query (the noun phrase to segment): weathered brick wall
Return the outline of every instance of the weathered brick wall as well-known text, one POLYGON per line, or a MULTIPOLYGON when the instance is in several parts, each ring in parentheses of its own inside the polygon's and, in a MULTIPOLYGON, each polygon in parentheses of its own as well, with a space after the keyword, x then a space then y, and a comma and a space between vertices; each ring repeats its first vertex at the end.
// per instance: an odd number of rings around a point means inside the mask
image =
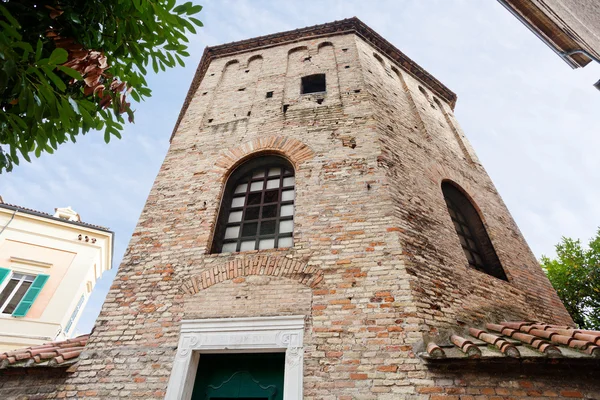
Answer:
POLYGON ((592 362, 587 370, 583 368, 572 369, 569 365, 556 365, 559 363, 539 363, 528 365, 509 360, 509 362, 483 367, 475 363, 464 365, 447 366, 440 369, 435 368, 432 373, 434 381, 433 385, 418 388, 419 395, 430 396, 430 400, 441 400, 518 399, 600 399, 600 382, 597 378, 597 366, 592 362))
POLYGON ((305 398, 330 398, 332 389, 349 397, 358 392, 375 393, 391 379, 403 379, 395 364, 411 354, 411 346, 405 344, 405 336, 418 335, 417 328, 402 315, 412 304, 408 283, 399 258, 401 250, 391 218, 392 202, 383 185, 385 175, 376 162, 381 152, 358 59, 354 34, 302 42, 215 60, 210 66, 175 137, 146 204, 124 260, 100 316, 84 360, 71 381, 83 390, 98 389, 97 397, 139 395, 150 399, 163 397, 177 344, 180 319, 190 316, 207 317, 241 315, 231 304, 242 304, 246 316, 297 313, 309 315, 305 340, 305 398), (278 152, 291 160, 296 169, 295 248, 234 254, 207 254, 228 171, 239 160, 262 151, 278 152), (182 289, 191 278, 210 268, 223 266, 231 261, 252 262, 263 255, 296 260, 322 271, 323 278, 312 288, 288 277, 251 277, 219 283, 192 295, 182 289), (327 74, 328 95, 299 96, 300 76, 322 72, 327 74), (278 306, 260 307, 256 299, 269 293, 278 306), (267 91, 274 91, 272 99, 265 96, 267 91), (365 373, 375 371, 367 382, 365 373))
MULTIPOLYGON (((19 368, 12 370, 2 370, 0 373, 0 399, 37 400, 37 399, 56 398, 57 390, 59 387, 65 388, 65 383, 69 376, 65 368, 31 368, 25 369, 19 368)), ((74 394, 76 392, 69 386, 70 394, 74 394)))
POLYGON ((408 74, 390 69, 388 60, 373 58, 373 50, 354 34, 348 34, 291 43, 213 60, 181 123, 153 187, 77 371, 59 390, 57 397, 73 395, 83 398, 163 398, 178 344, 181 318, 196 318, 306 314, 304 394, 306 399, 370 399, 427 398, 431 395, 420 391, 439 386, 439 375, 432 374, 412 350, 424 336, 455 325, 457 319, 539 318, 557 322, 571 322, 461 131, 448 106, 428 101, 408 74), (296 169, 294 248, 229 254, 208 254, 227 175, 243 160, 263 153, 277 153, 289 159, 296 169), (511 279, 510 284, 468 269, 440 191, 440 180, 448 178, 462 185, 474 199, 483 215, 501 260, 511 279), (327 95, 300 95, 300 77, 316 73, 327 73, 327 95))
POLYGON ((389 191, 394 199, 394 215, 404 252, 402 258, 410 275, 418 309, 416 317, 423 331, 434 331, 455 326, 457 320, 472 322, 527 319, 572 324, 572 321, 526 243, 501 199, 454 118, 452 109, 411 76, 395 67, 363 41, 359 41, 360 60, 365 70, 366 84, 372 100, 382 147, 379 164, 387 173, 389 191), (473 200, 483 219, 496 251, 509 278, 507 282, 469 268, 448 213, 440 185, 446 178, 461 186, 473 200))

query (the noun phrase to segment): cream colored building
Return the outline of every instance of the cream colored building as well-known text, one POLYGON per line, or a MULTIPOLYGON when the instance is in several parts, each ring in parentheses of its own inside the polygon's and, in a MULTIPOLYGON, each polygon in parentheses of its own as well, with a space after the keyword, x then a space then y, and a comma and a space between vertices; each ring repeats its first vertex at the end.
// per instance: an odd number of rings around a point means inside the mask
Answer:
POLYGON ((75 327, 98 279, 112 266, 113 232, 105 228, 81 222, 79 215, 69 207, 56 209, 54 215, 4 203, 0 199, 0 351, 42 344, 51 341, 69 339, 75 332, 75 327))

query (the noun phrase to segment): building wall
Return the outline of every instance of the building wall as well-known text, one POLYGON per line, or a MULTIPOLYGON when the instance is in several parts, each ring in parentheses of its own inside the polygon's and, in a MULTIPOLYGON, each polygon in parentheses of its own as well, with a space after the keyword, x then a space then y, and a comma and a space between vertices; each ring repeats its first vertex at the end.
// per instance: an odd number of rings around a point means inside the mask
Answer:
MULTIPOLYGON (((515 14, 530 28, 559 53, 566 53, 576 50, 583 50, 600 60, 600 10, 596 0, 534 0, 525 2, 516 0, 498 0, 515 14)), ((568 57, 570 65, 575 68, 584 66, 592 61, 589 57, 579 54, 575 54, 568 57)))
POLYGON ((6 314, 0 314, 0 351, 5 351, 65 339, 74 333, 74 327, 81 313, 81 309, 69 333, 65 332, 68 322, 82 295, 85 297, 85 304, 94 285, 104 271, 110 269, 112 241, 112 237, 109 233, 66 223, 52 219, 18 212, 12 220, 13 210, 0 208, 0 226, 7 226, 0 237, 0 267, 9 269, 17 273, 27 273, 32 275, 47 274, 49 278, 25 317, 19 318, 6 314), (79 234, 97 239, 95 243, 87 242, 78 238, 79 234))
POLYGON ((388 190, 393 196, 395 221, 403 251, 401 257, 411 281, 420 330, 434 333, 438 330, 455 327, 458 320, 470 323, 505 320, 527 320, 556 321, 562 324, 573 324, 571 319, 542 270, 454 117, 452 110, 421 83, 397 68, 363 41, 359 41, 359 52, 365 73, 367 87, 371 96, 382 149, 377 161, 386 172, 388 190), (469 268, 448 212, 440 186, 443 180, 450 180, 459 185, 473 201, 480 214, 509 281, 500 280, 485 273, 469 268))
POLYGON ((304 360, 304 399, 369 399, 428 398, 451 379, 431 370, 414 354, 424 336, 454 326, 458 319, 497 320, 505 317, 538 318, 566 324, 571 322, 453 117, 450 107, 423 96, 416 81, 406 73, 393 71, 384 57, 373 58, 373 50, 353 33, 291 43, 216 59, 211 63, 173 139, 91 337, 76 371, 58 391, 60 397, 73 387, 75 396, 90 398, 164 398, 178 343, 181 319, 241 316, 305 315, 304 360), (282 154, 294 164, 296 177, 294 248, 229 254, 208 254, 227 175, 244 159, 264 153, 282 154), (441 179, 453 179, 468 191, 482 212, 496 249, 511 280, 507 283, 467 269, 440 190, 441 179), (316 73, 327 73, 327 94, 299 96, 300 77, 316 73), (502 314, 491 311, 495 303, 502 314))
POLYGON ((499 364, 483 367, 475 364, 455 366, 449 365, 432 371, 433 384, 417 388, 417 394, 432 400, 440 399, 449 400, 503 399, 597 399, 600 394, 600 383, 597 378, 598 369, 592 361, 587 369, 569 367, 556 362, 552 366, 545 363, 531 365, 507 362, 506 365, 499 364))
POLYGON ((586 49, 590 49, 596 54, 600 54, 600 9, 596 0, 534 0, 539 8, 548 15, 551 19, 565 30, 572 37, 586 49))

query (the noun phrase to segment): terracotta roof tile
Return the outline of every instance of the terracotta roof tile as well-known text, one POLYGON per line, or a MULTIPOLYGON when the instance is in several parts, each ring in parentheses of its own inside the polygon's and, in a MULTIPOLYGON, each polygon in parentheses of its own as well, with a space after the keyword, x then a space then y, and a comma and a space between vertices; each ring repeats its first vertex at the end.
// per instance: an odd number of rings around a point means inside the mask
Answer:
POLYGON ((438 345, 433 342, 430 342, 427 347, 427 353, 428 353, 430 357, 437 358, 445 358, 445 353, 438 345))
POLYGON ((452 335, 451 340, 456 346, 460 348, 462 352, 466 354, 470 358, 477 358, 481 357, 481 352, 477 346, 473 342, 462 337, 457 335, 452 335))
POLYGON ((489 323, 485 325, 485 330, 474 327, 468 327, 468 335, 462 336, 458 333, 462 328, 457 327, 457 333, 451 334, 449 338, 439 337, 435 340, 438 344, 432 342, 427 343, 427 352, 418 354, 427 359, 440 358, 455 359, 478 358, 484 359, 519 358, 531 359, 548 357, 552 358, 589 359, 600 359, 600 331, 582 330, 566 326, 553 325, 536 322, 517 321, 513 322, 489 323), (435 356, 432 352, 443 353, 443 357, 435 356))
POLYGON ((70 366, 77 362, 80 355, 89 338, 89 333, 75 338, 57 342, 53 342, 41 345, 0 353, 0 369, 22 367, 37 367, 41 366, 52 367, 65 367, 70 366))

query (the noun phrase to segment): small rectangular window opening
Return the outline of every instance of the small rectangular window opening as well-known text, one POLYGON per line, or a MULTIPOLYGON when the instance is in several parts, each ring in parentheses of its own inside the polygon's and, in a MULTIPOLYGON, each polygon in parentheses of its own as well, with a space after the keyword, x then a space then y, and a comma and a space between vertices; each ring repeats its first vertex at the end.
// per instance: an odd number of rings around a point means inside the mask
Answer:
POLYGON ((301 94, 305 94, 326 92, 326 81, 325 74, 316 74, 302 77, 301 84, 301 94))
POLYGON ((266 92, 266 98, 272 98, 273 96, 274 91, 273 93, 273 91, 270 91, 266 92))

